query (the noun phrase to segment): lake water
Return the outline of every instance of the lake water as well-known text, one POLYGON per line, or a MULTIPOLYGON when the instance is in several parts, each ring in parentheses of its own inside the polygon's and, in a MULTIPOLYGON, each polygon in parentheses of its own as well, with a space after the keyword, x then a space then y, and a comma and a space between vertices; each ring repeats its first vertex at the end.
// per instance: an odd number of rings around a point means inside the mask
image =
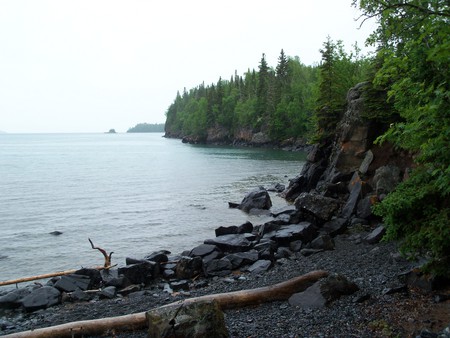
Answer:
MULTIPOLYGON (((275 183, 285 183, 300 172, 306 155, 302 153, 277 150, 192 145, 184 144, 179 140, 162 138, 162 134, 0 134, 0 281, 69 269, 103 265, 103 258, 100 252, 91 248, 88 238, 109 252, 114 251, 112 258, 113 264, 124 265, 126 257, 141 258, 154 251, 164 249, 176 254, 202 243, 205 239, 214 237, 214 229, 220 226, 240 225, 248 220, 256 225, 264 222, 264 216, 250 216, 239 210, 228 208, 228 202, 240 202, 246 193, 261 185, 267 187, 275 183), (50 235, 54 231, 63 232, 58 236, 50 235)), ((271 193, 274 209, 287 205, 284 200, 271 193)))

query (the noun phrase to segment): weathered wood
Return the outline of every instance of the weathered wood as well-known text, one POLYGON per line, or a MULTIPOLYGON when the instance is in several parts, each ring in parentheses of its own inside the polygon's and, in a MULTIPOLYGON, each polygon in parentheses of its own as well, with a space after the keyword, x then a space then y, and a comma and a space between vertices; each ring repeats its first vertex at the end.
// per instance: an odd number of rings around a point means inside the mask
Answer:
POLYGON ((71 274, 76 272, 78 270, 64 270, 66 271, 62 271, 45 274, 27 277, 19 278, 17 279, 4 281, 0 281, 0 286, 2 286, 21 283, 26 282, 48 278, 49 278, 71 274))
MULTIPOLYGON (((43 279, 66 275, 75 273, 78 270, 67 270, 45 274, 15 279, 14 280, 0 281, 0 286, 15 284, 26 282, 43 279)), ((103 267, 92 267, 92 269, 101 270, 108 269, 112 268, 111 261, 112 251, 108 256, 107 251, 99 247, 94 246, 94 245, 90 238, 88 238, 92 248, 100 251, 104 257, 105 261, 103 267)))
MULTIPOLYGON (((286 300, 294 293, 299 292, 304 290, 318 280, 327 276, 328 272, 321 270, 317 270, 295 278, 273 285, 254 289, 202 296, 184 300, 184 304, 214 300, 218 302, 222 310, 237 308, 250 305, 254 305, 277 300, 286 300)), ((135 314, 68 323, 51 327, 38 329, 16 333, 4 336, 6 338, 42 338, 65 337, 73 337, 85 335, 95 335, 114 334, 121 331, 143 330, 147 327, 145 312, 135 314)), ((161 307, 167 307, 183 303, 175 302, 161 307)))
POLYGON ((96 249, 100 251, 104 257, 105 261, 104 264, 104 268, 109 268, 111 265, 111 257, 113 253, 112 251, 108 256, 107 251, 102 248, 95 246, 94 245, 90 238, 88 238, 89 241, 91 245, 92 249, 96 249))

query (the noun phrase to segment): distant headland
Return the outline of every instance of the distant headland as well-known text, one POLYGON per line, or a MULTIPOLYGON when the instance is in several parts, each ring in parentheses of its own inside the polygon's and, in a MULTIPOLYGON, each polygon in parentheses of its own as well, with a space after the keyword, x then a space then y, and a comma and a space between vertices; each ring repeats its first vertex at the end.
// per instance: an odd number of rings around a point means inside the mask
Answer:
POLYGON ((135 127, 129 128, 126 133, 143 133, 160 132, 164 132, 165 130, 165 124, 163 123, 158 124, 158 123, 153 124, 143 123, 138 123, 135 127))

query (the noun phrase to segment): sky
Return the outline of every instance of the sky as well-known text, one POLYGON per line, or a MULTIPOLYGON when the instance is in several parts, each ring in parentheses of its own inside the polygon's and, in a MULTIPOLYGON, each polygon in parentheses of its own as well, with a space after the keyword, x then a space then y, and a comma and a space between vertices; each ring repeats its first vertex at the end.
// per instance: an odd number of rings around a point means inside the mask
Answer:
POLYGON ((241 76, 249 69, 257 69, 263 52, 271 68, 276 66, 282 48, 287 56, 298 56, 303 64, 310 65, 320 62, 320 48, 329 35, 333 41, 342 40, 348 49, 356 42, 364 49, 365 40, 374 28, 375 23, 367 22, 360 28, 360 21, 355 21, 360 12, 351 6, 352 0, 233 0, 222 1, 200 0, 129 0, 125 1, 107 0, 0 0, 0 131, 11 133, 47 133, 104 132, 110 129, 123 132, 139 123, 165 123, 165 113, 179 91, 192 88, 203 82, 207 85, 218 81, 219 77, 229 79, 236 72, 241 76))

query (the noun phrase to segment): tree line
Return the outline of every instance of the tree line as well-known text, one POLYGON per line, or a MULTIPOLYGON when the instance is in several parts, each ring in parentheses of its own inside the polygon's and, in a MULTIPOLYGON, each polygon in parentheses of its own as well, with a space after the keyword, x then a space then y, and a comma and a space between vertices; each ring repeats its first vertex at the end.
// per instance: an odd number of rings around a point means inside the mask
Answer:
POLYGON ((226 132, 229 140, 233 140, 240 130, 249 130, 254 133, 263 132, 275 143, 288 139, 311 138, 319 127, 324 133, 331 131, 332 120, 325 122, 329 114, 316 115, 316 111, 332 110, 341 115, 345 107, 345 94, 351 86, 363 80, 365 71, 368 67, 368 59, 361 56, 359 48, 355 45, 353 53, 346 53, 342 41, 333 42, 329 37, 323 46, 321 64, 310 66, 303 64, 298 57, 289 57, 281 50, 276 67, 270 68, 263 53, 257 70, 249 70, 241 76, 236 73, 227 80, 221 78, 215 83, 208 85, 202 84, 189 90, 184 90, 182 94, 178 92, 175 99, 166 112, 166 132, 168 136, 180 137, 189 136, 196 139, 205 140, 209 129, 219 129, 226 132))

